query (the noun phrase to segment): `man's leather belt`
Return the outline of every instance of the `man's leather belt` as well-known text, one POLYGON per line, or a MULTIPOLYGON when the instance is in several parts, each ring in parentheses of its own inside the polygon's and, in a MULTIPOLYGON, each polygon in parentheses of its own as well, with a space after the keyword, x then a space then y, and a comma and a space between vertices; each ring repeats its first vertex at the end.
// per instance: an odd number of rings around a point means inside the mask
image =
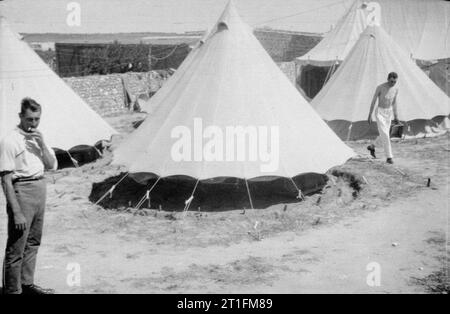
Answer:
POLYGON ((13 185, 14 184, 20 182, 37 181, 41 180, 45 177, 41 176, 39 177, 26 177, 16 178, 12 180, 13 185))

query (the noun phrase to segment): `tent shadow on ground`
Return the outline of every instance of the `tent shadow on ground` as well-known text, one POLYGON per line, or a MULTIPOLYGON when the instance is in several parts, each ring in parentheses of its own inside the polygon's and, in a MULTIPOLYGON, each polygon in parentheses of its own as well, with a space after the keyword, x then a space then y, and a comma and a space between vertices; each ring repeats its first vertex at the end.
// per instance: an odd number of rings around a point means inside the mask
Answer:
MULTIPOLYGON (((194 198, 189 208, 190 211, 223 211, 247 208, 251 208, 248 193, 244 179, 226 178, 218 183, 211 183, 207 180, 199 182, 194 198)), ((196 184, 196 180, 189 177, 170 177, 161 179, 152 191, 150 196, 151 202, 145 201, 141 208, 161 209, 167 211, 182 211, 185 206, 185 201, 190 198, 196 184)), ((269 181, 248 181, 250 193, 254 208, 263 209, 278 204, 299 202, 297 189, 289 178, 276 177, 269 181)), ((140 184, 128 176, 116 187, 111 197, 108 196, 98 204, 105 209, 117 209, 134 208, 145 195, 147 190, 156 182, 156 178, 149 179, 146 184, 140 184)), ((328 181, 328 176, 319 174, 309 173, 292 178, 305 196, 320 192, 328 181)), ((89 198, 92 203, 96 202, 115 184, 126 174, 122 173, 98 183, 94 183, 89 198)))

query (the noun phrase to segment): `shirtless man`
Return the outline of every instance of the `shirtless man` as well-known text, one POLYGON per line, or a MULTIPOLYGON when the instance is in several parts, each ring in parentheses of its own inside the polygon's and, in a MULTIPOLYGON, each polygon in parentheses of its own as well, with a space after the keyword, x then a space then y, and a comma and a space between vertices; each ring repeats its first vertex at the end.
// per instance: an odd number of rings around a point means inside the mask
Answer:
POLYGON ((376 102, 378 99, 378 105, 376 111, 377 126, 379 133, 379 137, 375 140, 375 144, 370 145, 367 148, 375 159, 375 145, 381 141, 387 159, 387 163, 393 164, 393 157, 390 139, 390 129, 392 116, 394 116, 394 123, 398 124, 397 98, 398 94, 398 86, 396 86, 398 76, 396 72, 391 72, 388 75, 388 81, 378 86, 373 97, 368 117, 368 123, 370 124, 373 122, 372 117, 376 102))

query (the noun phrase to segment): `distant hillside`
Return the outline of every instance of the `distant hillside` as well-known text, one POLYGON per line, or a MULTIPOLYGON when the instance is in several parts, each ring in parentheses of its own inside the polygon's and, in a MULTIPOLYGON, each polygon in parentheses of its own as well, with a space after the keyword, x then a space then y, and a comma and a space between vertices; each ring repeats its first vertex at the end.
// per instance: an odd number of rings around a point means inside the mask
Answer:
MULTIPOLYGON (((189 39, 190 37, 195 38, 203 35, 206 31, 195 31, 197 32, 174 33, 152 32, 122 33, 113 33, 107 34, 103 33, 89 34, 73 34, 51 33, 34 34, 32 33, 23 33, 24 40, 29 43, 49 42, 58 43, 96 43, 100 44, 105 43, 109 43, 117 41, 123 44, 136 44, 141 42, 145 37, 146 39, 153 38, 162 37, 170 39, 170 37, 174 37, 174 39, 182 37, 189 39)), ((263 32, 280 34, 299 35, 309 37, 321 37, 321 34, 314 33, 296 32, 272 29, 268 27, 264 27, 255 29, 255 32, 261 33, 263 32)))
POLYGON ((142 33, 133 33, 97 34, 63 34, 55 33, 33 34, 21 34, 24 36, 24 40, 29 43, 36 42, 44 42, 67 43, 110 43, 116 41, 125 44, 135 44, 140 42, 143 38, 150 37, 177 37, 182 36, 187 38, 199 36, 203 34, 203 32, 175 33, 140 32, 142 33))

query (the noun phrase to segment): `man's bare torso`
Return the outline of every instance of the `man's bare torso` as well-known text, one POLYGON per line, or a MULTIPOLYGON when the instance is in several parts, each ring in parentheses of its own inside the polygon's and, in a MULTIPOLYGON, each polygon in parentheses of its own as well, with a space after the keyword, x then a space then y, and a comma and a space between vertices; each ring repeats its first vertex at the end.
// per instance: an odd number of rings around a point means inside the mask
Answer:
POLYGON ((378 107, 387 109, 392 107, 394 103, 394 101, 398 93, 398 88, 396 85, 392 87, 387 84, 388 83, 384 83, 378 86, 378 107))

